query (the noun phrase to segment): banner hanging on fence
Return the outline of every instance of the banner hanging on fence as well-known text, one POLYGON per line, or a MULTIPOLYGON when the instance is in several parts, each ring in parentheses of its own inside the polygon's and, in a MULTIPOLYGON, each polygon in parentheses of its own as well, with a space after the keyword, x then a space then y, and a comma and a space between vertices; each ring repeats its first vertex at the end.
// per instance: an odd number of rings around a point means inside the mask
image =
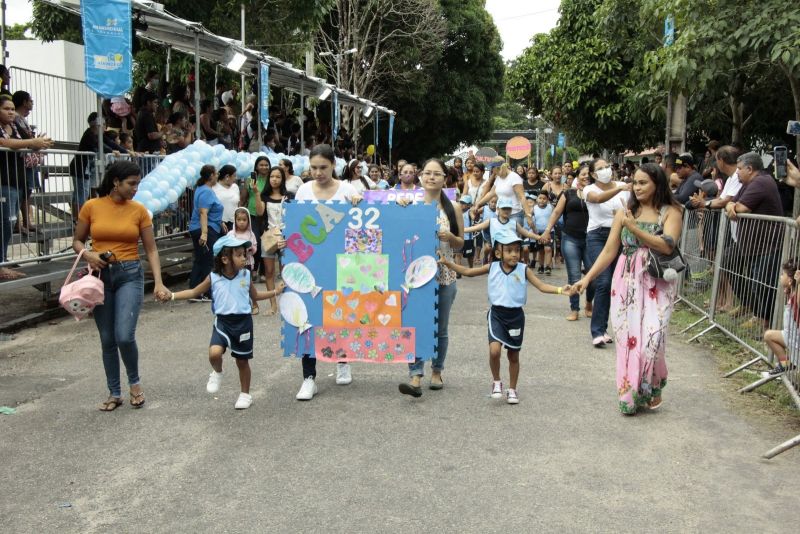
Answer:
POLYGON ((85 73, 86 85, 94 92, 106 98, 110 98, 125 94, 132 86, 132 37, 131 0, 82 0, 81 5, 82 31, 84 41, 85 73))
POLYGON ((389 119, 388 145, 389 149, 393 149, 393 135, 394 119, 395 119, 394 115, 390 114, 389 119))
POLYGON ((260 62, 259 77, 260 104, 259 102, 260 119, 264 128, 268 128, 269 122, 269 66, 267 63, 260 62))

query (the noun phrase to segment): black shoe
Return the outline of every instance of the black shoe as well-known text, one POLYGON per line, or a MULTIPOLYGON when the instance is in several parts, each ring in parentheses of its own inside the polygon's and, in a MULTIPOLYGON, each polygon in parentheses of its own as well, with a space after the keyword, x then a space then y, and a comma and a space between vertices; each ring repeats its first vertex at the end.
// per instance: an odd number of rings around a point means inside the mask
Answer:
POLYGON ((765 378, 772 377, 778 377, 786 372, 794 369, 796 367, 791 363, 787 363, 786 368, 779 362, 774 368, 766 372, 762 372, 762 376, 765 378))
POLYGON ((545 274, 548 276, 552 275, 552 269, 549 267, 548 266, 545 270, 545 274))
POLYGON ((410 384, 406 383, 401 383, 399 386, 399 392, 405 395, 410 395, 413 397, 417 398, 422 396, 422 391, 421 387, 415 387, 410 384))
POLYGON ((545 271, 543 266, 540 266, 538 269, 537 273, 540 274, 544 274, 545 271))
POLYGON ((462 277, 462 275, 458 273, 457 272, 456 277, 457 279, 461 279, 462 277))

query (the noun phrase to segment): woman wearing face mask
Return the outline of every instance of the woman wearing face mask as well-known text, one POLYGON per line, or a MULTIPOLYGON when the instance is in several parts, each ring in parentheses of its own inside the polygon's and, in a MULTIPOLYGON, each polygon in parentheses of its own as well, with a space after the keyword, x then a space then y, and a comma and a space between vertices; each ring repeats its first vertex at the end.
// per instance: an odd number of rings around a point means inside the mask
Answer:
MULTIPOLYGON (((559 199, 551 216, 547 227, 542 235, 546 243, 552 231, 563 214, 563 222, 561 248, 566 265, 569 284, 573 284, 579 280, 582 272, 587 272, 592 266, 586 246, 586 237, 589 215, 585 194, 585 189, 590 180, 589 165, 585 164, 580 167, 577 175, 575 188, 566 189, 559 199)), ((575 321, 579 319, 580 305, 580 299, 577 293, 570 296, 570 314, 565 318, 569 321, 575 321)), ((591 317, 594 295, 594 285, 587 287, 585 313, 586 317, 591 317)))
POLYGON ((415 170, 413 165, 409 163, 405 163, 400 169, 398 176, 399 180, 394 189, 403 190, 413 190, 418 188, 416 182, 417 178, 415 170))
MULTIPOLYGON (((587 227, 586 246, 590 262, 594 264, 606 244, 614 221, 615 211, 626 208, 630 195, 630 185, 622 182, 612 182, 612 169, 606 161, 600 158, 592 161, 589 166, 591 184, 584 188, 589 216, 589 221, 587 227)), ((607 333, 610 301, 611 279, 614 271, 612 263, 594 278, 594 303, 590 328, 592 343, 595 348, 601 348, 614 341, 607 333)))

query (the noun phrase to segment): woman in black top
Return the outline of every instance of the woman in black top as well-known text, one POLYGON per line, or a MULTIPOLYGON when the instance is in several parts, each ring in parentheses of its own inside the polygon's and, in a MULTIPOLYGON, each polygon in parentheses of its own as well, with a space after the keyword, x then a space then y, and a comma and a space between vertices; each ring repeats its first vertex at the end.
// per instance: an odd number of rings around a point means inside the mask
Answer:
MULTIPOLYGON (((543 239, 549 239, 550 233, 563 213, 564 219, 561 241, 563 256, 566 264, 569 284, 573 284, 581 278, 582 264, 584 273, 592 267, 586 245, 586 234, 589 218, 583 188, 589 184, 589 166, 585 164, 580 167, 575 184, 575 188, 565 189, 560 196, 543 235, 543 239)), ((570 303, 571 313, 565 318, 571 322, 579 319, 579 294, 570 296, 570 303)), ((586 304, 585 313, 587 317, 591 317, 594 289, 591 285, 586 292, 586 304)))

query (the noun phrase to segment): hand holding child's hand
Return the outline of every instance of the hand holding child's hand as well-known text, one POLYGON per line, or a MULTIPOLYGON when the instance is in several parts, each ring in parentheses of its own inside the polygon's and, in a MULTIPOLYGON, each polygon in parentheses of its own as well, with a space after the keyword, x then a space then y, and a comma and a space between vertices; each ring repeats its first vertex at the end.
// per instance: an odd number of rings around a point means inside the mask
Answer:
POLYGON ((285 282, 281 281, 276 284, 275 289, 276 295, 278 295, 284 291, 286 286, 285 287, 285 282))
POLYGON ((589 281, 584 277, 577 282, 571 286, 573 295, 582 293, 589 285, 589 281))

